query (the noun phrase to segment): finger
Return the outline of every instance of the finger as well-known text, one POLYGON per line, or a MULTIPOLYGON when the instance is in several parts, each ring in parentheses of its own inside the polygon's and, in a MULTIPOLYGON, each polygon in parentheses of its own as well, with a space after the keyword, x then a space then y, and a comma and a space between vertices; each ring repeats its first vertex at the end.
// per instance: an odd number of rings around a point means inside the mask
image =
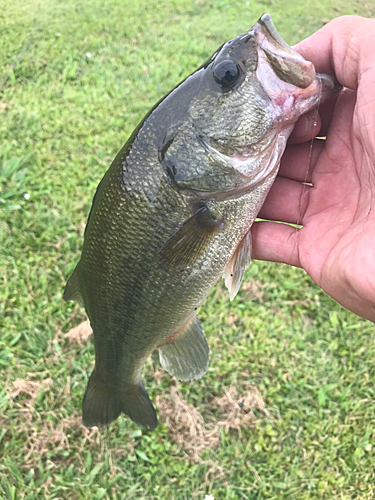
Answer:
POLYGON ((296 145, 288 145, 282 158, 279 173, 278 175, 295 181, 311 183, 313 171, 320 155, 325 146, 325 140, 319 139, 314 139, 312 143, 308 142, 296 145))
POLYGON ((335 108, 339 94, 337 94, 331 98, 322 105, 319 109, 319 113, 321 122, 321 126, 320 130, 318 134, 319 137, 324 137, 328 135, 328 133, 334 113, 335 108))
POLYGON ((251 229, 252 235, 252 258, 260 260, 265 260, 283 263, 298 267, 301 267, 299 256, 298 245, 299 229, 283 224, 272 222, 262 222, 254 222, 251 229))
POLYGON ((313 63, 317 71, 335 75, 341 84, 351 89, 356 89, 358 86, 358 81, 361 74, 365 69, 365 65, 368 65, 368 61, 373 60, 373 48, 375 45, 375 20, 362 18, 358 16, 344 16, 333 20, 308 38, 304 40, 294 47, 303 57, 313 63))
POLYGON ((268 220, 285 222, 295 224, 300 224, 305 213, 308 201, 310 187, 299 182, 279 177, 275 181, 267 197, 259 214, 259 217, 268 220))
POLYGON ((319 133, 321 127, 321 123, 319 114, 316 108, 309 112, 299 118, 288 141, 289 144, 294 144, 306 142, 310 140, 314 137, 319 133))

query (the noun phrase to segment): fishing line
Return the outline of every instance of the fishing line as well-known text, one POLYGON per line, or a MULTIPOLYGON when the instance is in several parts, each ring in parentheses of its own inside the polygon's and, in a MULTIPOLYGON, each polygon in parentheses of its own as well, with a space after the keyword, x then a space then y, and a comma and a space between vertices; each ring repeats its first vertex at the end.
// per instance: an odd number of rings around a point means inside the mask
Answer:
MULTIPOLYGON (((310 171, 312 165, 312 161, 313 147, 315 137, 312 137, 310 141, 309 152, 307 163, 307 167, 304 178, 302 191, 300 197, 298 218, 297 219, 297 226, 303 226, 302 221, 303 216, 302 211, 302 205, 303 199, 306 193, 306 190, 313 184, 307 182, 310 171)), ((321 97, 322 91, 322 84, 320 75, 316 75, 319 79, 319 95, 318 104, 315 109, 314 120, 313 125, 314 129, 316 128, 319 111, 321 97)))

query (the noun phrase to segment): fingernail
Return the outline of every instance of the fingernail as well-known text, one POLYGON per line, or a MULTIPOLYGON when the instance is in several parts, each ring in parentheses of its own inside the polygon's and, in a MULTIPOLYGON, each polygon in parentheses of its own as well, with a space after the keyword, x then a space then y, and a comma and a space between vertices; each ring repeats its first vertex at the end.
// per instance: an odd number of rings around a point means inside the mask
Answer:
POLYGON ((302 116, 298 121, 296 124, 293 135, 297 138, 304 138, 308 133, 312 127, 313 123, 307 116, 302 116))

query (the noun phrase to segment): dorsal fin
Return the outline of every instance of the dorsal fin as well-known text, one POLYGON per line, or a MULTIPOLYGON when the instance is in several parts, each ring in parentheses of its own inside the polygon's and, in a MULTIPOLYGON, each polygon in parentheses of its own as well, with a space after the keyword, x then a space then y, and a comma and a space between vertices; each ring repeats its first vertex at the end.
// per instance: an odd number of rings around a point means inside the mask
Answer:
POLYGON ((77 266, 68 280, 64 290, 63 297, 64 300, 67 301, 73 300, 83 304, 83 299, 81 294, 79 282, 78 277, 78 266, 77 266))

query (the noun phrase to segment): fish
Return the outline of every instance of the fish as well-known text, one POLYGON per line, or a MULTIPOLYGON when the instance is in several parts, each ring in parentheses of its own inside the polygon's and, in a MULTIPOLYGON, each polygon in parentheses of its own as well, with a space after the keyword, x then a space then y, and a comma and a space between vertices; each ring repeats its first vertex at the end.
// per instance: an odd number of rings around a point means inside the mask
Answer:
POLYGON ((199 379, 206 373, 209 361, 209 348, 196 312, 214 285, 223 277, 231 300, 236 296, 251 259, 251 227, 275 179, 288 138, 298 118, 338 91, 340 86, 331 76, 316 73, 313 65, 289 46, 276 31, 269 14, 264 14, 249 31, 225 43, 203 64, 155 105, 136 128, 101 180, 94 196, 85 231, 81 257, 64 290, 64 300, 77 300, 84 305, 93 330, 95 353, 95 365, 88 382, 82 405, 82 422, 87 427, 108 425, 124 413, 136 424, 151 431, 157 427, 156 411, 142 383, 141 375, 144 364, 154 350, 158 349, 161 366, 171 375, 182 381, 199 379))

